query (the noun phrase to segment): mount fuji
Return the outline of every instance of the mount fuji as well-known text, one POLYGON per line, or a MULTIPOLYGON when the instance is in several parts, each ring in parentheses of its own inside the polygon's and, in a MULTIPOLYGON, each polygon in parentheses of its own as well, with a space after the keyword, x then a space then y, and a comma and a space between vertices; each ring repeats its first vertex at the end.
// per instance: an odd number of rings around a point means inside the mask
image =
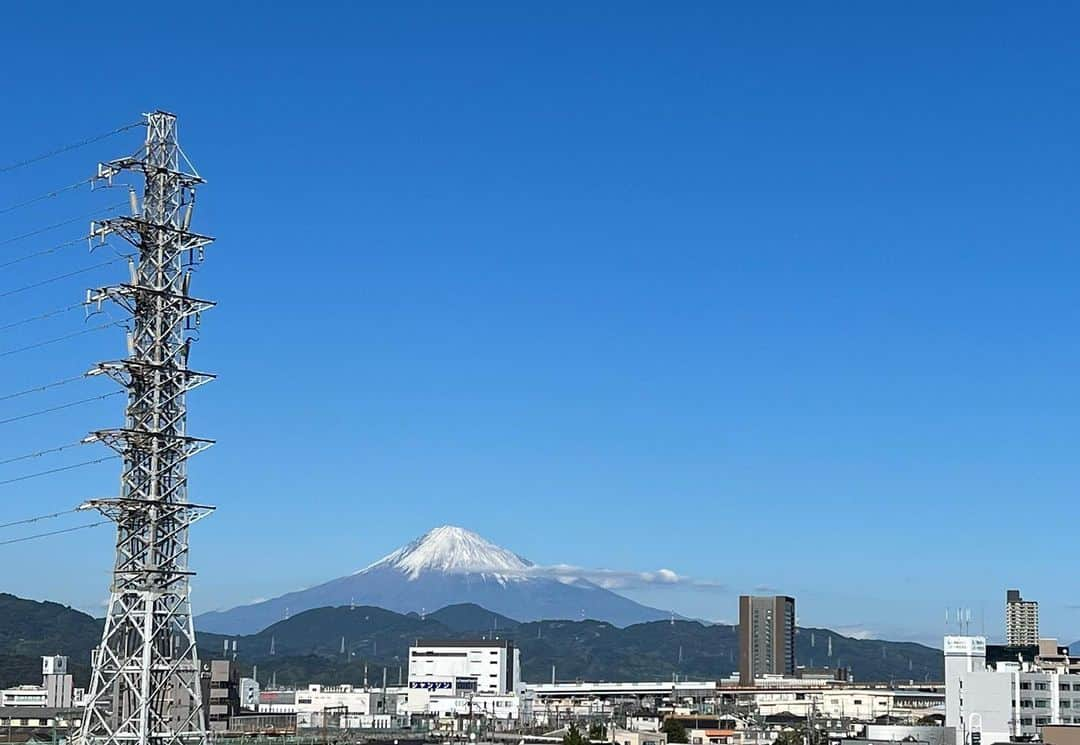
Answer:
POLYGON ((578 576, 546 576, 540 567, 464 528, 442 525, 374 563, 350 575, 261 602, 203 614, 196 619, 198 630, 226 634, 254 633, 292 614, 315 608, 354 604, 372 605, 401 613, 432 611, 454 604, 471 603, 522 621, 549 619, 590 619, 607 621, 618 626, 670 618, 668 613, 638 603, 578 576))

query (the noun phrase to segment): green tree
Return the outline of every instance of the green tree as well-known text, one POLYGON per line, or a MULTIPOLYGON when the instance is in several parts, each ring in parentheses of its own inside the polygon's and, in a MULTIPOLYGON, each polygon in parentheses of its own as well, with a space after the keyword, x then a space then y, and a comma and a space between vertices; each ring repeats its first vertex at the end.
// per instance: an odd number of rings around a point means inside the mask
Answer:
POLYGON ((667 718, 662 727, 662 731, 666 733, 668 743, 688 743, 688 737, 686 729, 682 722, 673 718, 667 718))
POLYGON ((802 731, 794 729, 786 729, 781 731, 774 742, 774 745, 804 745, 804 737, 802 731))
POLYGON ((588 745, 588 740, 584 737, 582 735, 576 724, 572 722, 569 726, 567 731, 563 738, 563 745, 588 745))
POLYGON ((596 741, 602 741, 606 740, 606 729, 603 723, 599 722, 594 722, 589 726, 588 735, 589 740, 596 741))

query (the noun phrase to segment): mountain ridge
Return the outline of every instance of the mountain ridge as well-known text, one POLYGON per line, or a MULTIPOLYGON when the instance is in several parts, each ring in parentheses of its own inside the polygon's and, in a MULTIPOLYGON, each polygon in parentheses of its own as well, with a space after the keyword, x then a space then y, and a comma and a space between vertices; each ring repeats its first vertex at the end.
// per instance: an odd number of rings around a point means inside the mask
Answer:
MULTIPOLYGON (((201 659, 220 658, 226 640, 237 643, 237 661, 246 676, 257 665, 261 681, 272 675, 280 685, 360 683, 367 669, 371 680, 381 679, 384 668, 391 683, 397 679, 398 669, 407 667, 408 647, 419 638, 465 639, 492 636, 512 639, 521 651, 524 679, 533 683, 549 680, 553 664, 562 680, 586 679, 615 681, 669 679, 673 673, 685 679, 721 679, 737 667, 737 632, 733 626, 670 619, 636 624, 623 628, 598 620, 549 620, 522 622, 474 604, 457 604, 426 614, 402 614, 368 605, 313 609, 273 624, 252 635, 226 636, 205 632, 196 633, 201 659)), ((0 679, 0 686, 36 682, 40 671, 40 654, 68 653, 79 685, 88 679, 90 651, 100 638, 102 620, 56 603, 42 603, 0 594, 0 679)), ((857 680, 941 680, 943 660, 940 650, 913 643, 856 639, 825 629, 799 628, 796 640, 797 664, 852 668, 857 680)))

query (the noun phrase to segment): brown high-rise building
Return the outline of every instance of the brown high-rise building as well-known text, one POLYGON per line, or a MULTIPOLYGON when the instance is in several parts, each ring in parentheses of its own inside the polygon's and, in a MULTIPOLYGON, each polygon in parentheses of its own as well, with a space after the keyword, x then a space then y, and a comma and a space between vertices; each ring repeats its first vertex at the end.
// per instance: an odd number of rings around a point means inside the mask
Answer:
POLYGON ((769 674, 793 676, 795 668, 795 599, 788 596, 739 596, 739 663, 740 685, 753 685, 756 678, 769 674))

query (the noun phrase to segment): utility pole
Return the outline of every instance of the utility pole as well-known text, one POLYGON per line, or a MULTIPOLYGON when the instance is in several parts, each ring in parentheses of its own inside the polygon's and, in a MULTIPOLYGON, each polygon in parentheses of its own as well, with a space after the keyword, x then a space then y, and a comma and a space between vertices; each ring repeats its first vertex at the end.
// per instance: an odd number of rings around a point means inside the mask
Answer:
POLYGON ((102 442, 120 454, 123 462, 120 497, 86 503, 116 523, 116 554, 102 639, 93 656, 93 671, 80 736, 82 745, 201 745, 207 741, 192 612, 189 601, 188 528, 213 509, 188 501, 186 461, 213 443, 187 434, 186 393, 214 377, 188 368, 190 344, 202 312, 214 304, 189 296, 191 269, 203 260, 203 250, 213 239, 190 231, 196 186, 203 183, 178 146, 175 114, 159 111, 146 115, 146 142, 134 155, 98 165, 98 179, 109 183, 124 172, 142 175, 142 209, 133 197, 133 214, 92 223, 90 234, 102 242, 110 235, 120 236, 135 248, 129 282, 88 291, 87 304, 114 303, 132 314, 127 358, 99 364, 90 372, 109 376, 128 391, 123 427, 94 432, 86 439, 102 442))

